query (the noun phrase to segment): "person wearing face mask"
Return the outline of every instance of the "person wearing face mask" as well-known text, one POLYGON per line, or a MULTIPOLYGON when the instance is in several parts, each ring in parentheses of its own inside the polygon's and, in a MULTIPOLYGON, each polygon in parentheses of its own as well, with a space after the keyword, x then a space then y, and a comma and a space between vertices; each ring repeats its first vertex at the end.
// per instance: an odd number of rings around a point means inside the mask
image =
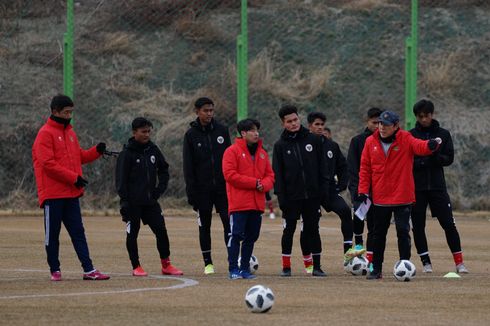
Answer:
POLYGON ((150 137, 153 126, 151 121, 139 116, 132 121, 132 131, 133 137, 130 138, 118 157, 116 169, 116 187, 120 200, 120 212, 123 220, 126 224, 126 246, 133 269, 132 276, 140 277, 148 275, 141 265, 139 259, 137 240, 141 222, 149 226, 155 236, 161 263, 161 275, 183 275, 182 271, 171 264, 170 259, 169 239, 162 210, 158 200, 163 194, 167 188, 169 179, 169 166, 158 146, 151 141, 150 137))
POLYGON ((108 280, 110 277, 94 268, 90 256, 83 225, 79 200, 83 194, 88 182, 82 175, 82 164, 89 163, 101 157, 106 149, 106 144, 101 142, 87 150, 81 148, 76 135, 71 124, 71 118, 74 108, 74 104, 70 97, 61 94, 53 97, 50 105, 51 115, 47 122, 40 129, 35 139, 32 149, 32 157, 40 207, 44 209, 45 243, 45 248, 52 281, 62 281, 59 257, 59 237, 62 222, 65 225, 83 269, 83 280, 108 280))
POLYGON ((392 214, 394 215, 398 241, 399 260, 409 260, 411 255, 410 220, 411 208, 415 200, 415 191, 412 168, 415 155, 422 156, 427 156, 438 149, 441 139, 420 140, 412 136, 409 132, 400 129, 399 117, 395 112, 385 111, 380 115, 378 130, 366 139, 365 145, 362 153, 359 177, 358 195, 355 201, 367 203, 369 197, 374 207, 374 235, 373 270, 368 274, 367 279, 381 279, 387 232, 389 228, 392 214))
POLYGON ((429 156, 415 157, 413 170, 415 185, 416 202, 412 210, 412 221, 414 241, 419 256, 422 262, 424 272, 432 273, 432 266, 425 231, 427 206, 429 206, 433 217, 437 219, 444 230, 447 242, 452 254, 457 273, 469 273, 464 264, 460 238, 452 212, 452 207, 449 195, 447 191, 443 167, 451 165, 454 159, 454 149, 450 132, 440 126, 439 122, 433 118, 434 110, 434 104, 428 100, 421 100, 414 105, 413 110, 417 120, 415 128, 409 130, 413 136, 420 139, 441 138, 442 143, 439 149, 429 156))

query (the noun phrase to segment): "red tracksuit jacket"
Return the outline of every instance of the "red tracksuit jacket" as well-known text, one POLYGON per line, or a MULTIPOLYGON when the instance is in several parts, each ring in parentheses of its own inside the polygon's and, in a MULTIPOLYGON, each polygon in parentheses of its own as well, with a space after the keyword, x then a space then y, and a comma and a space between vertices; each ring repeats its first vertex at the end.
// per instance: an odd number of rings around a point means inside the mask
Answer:
POLYGON ((412 171, 414 158, 415 155, 422 156, 430 155, 432 153, 428 146, 428 141, 414 138, 409 132, 403 130, 399 130, 396 135, 394 141, 385 155, 379 136, 378 130, 367 138, 361 157, 361 163, 359 175, 359 183, 358 190, 359 194, 371 194, 372 199, 374 204, 383 206, 413 204, 415 200, 414 180, 412 171))
POLYGON ((271 166, 267 152, 262 147, 262 140, 259 140, 258 147, 253 161, 244 139, 240 138, 236 138, 235 143, 226 149, 223 158, 222 164, 223 174, 225 179, 228 199, 228 206, 229 213, 234 212, 253 210, 263 212, 265 208, 265 193, 273 188, 274 180, 274 173, 271 166), (263 192, 256 191, 257 180, 260 180, 264 188, 263 192))
POLYGON ((81 164, 89 163, 100 157, 95 146, 87 150, 81 149, 76 135, 71 125, 65 126, 50 119, 48 119, 47 123, 40 129, 37 135, 32 148, 32 155, 34 170, 38 192, 39 204, 42 208, 46 199, 71 198, 76 198, 83 195, 83 189, 76 188, 74 184, 78 176, 82 176, 82 169, 81 164))

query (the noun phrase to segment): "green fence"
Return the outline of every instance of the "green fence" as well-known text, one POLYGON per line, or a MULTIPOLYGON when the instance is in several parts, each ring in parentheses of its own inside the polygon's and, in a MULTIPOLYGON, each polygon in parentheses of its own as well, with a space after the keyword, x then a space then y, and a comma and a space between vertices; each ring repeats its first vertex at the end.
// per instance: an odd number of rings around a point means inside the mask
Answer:
MULTIPOLYGON (((35 191, 30 154, 32 143, 38 129, 49 115, 49 102, 52 96, 72 86, 75 103, 75 127, 82 145, 86 147, 105 140, 111 150, 118 151, 130 135, 129 124, 134 117, 144 115, 155 123, 154 140, 162 149, 171 166, 171 180, 167 197, 177 205, 183 203, 184 187, 181 166, 181 142, 189 123, 195 118, 191 105, 199 96, 209 96, 215 101, 217 118, 233 130, 237 117, 252 116, 261 119, 266 149, 271 149, 281 130, 277 109, 282 103, 293 103, 299 107, 303 118, 313 110, 323 111, 328 117, 327 123, 345 154, 351 137, 361 131, 363 114, 371 106, 393 109, 403 116, 409 103, 407 93, 429 98, 436 104, 437 119, 452 132, 456 147, 456 162, 446 170, 449 188, 456 205, 465 208, 489 208, 490 141, 486 134, 490 127, 490 74, 488 62, 490 43, 490 8, 486 1, 418 0, 418 39, 417 64, 407 71, 419 70, 411 79, 417 81, 417 88, 406 89, 406 44, 414 46, 412 24, 413 1, 367 0, 155 0, 90 0, 66 2, 73 5, 73 76, 64 67, 69 66, 68 53, 67 5, 62 1, 14 0, 0 4, 0 146, 0 209, 22 209, 36 207, 35 191), (238 114, 237 106, 245 110, 238 114)), ((85 173, 90 183, 84 199, 84 207, 102 208, 117 207, 117 197, 114 191, 114 158, 107 158, 85 167, 85 173)))

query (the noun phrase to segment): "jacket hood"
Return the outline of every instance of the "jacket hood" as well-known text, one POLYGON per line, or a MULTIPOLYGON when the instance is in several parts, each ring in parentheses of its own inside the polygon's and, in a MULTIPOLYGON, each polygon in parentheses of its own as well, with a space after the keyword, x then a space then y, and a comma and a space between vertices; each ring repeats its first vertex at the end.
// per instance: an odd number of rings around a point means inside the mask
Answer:
POLYGON ((128 139, 128 143, 125 147, 132 150, 139 152, 143 152, 145 149, 156 146, 152 141, 150 141, 147 143, 146 144, 142 144, 136 141, 134 137, 132 137, 128 139))
POLYGON ((294 139, 305 138, 310 132, 309 130, 302 125, 301 125, 300 129, 296 132, 290 132, 285 129, 283 131, 281 134, 281 137, 283 140, 290 141, 294 139))
POLYGON ((193 128, 195 128, 200 131, 204 132, 213 130, 215 126, 213 125, 216 123, 214 117, 208 125, 204 126, 200 123, 199 118, 197 118, 189 124, 193 128))

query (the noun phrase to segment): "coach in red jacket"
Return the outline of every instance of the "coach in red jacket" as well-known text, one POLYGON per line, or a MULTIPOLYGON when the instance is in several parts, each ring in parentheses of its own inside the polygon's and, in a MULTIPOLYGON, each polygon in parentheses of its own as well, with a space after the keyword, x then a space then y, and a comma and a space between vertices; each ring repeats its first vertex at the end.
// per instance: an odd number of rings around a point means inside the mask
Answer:
POLYGON ((70 123, 74 105, 71 99, 64 95, 56 95, 51 102, 51 115, 47 122, 39 131, 32 148, 32 154, 34 170, 37 185, 40 208, 44 208, 45 236, 45 247, 52 281, 60 281, 61 277, 59 257, 59 237, 62 221, 69 234, 78 257, 84 270, 83 279, 88 280, 104 280, 110 277, 94 269, 90 258, 80 211, 79 197, 83 196, 83 189, 88 183, 82 176, 82 169, 81 165, 96 160, 104 153, 106 145, 102 142, 88 150, 81 149, 76 135, 70 123))
POLYGON ((412 170, 415 155, 422 156, 429 155, 437 149, 439 140, 433 139, 424 141, 414 138, 410 133, 399 128, 399 117, 395 112, 385 111, 379 116, 379 129, 367 138, 362 154, 359 176, 358 196, 357 200, 365 203, 370 196, 374 207, 374 237, 373 270, 366 278, 371 279, 377 279, 382 278, 382 267, 387 233, 390 223, 392 212, 394 215, 397 233, 400 259, 410 260, 411 250, 410 226, 409 222, 412 205, 415 201, 415 194, 412 170))
POLYGON ((259 237, 263 212, 265 208, 265 193, 273 188, 274 180, 274 174, 267 153, 262 147, 262 141, 259 137, 260 122, 253 119, 246 119, 238 122, 237 127, 240 137, 236 139, 234 144, 226 149, 223 158, 222 167, 226 185, 228 200, 228 208, 230 216, 231 236, 228 243, 229 279, 250 279, 255 277, 249 270, 249 263, 255 243, 259 237), (241 259, 240 270, 238 266, 238 258, 241 250, 241 259))

